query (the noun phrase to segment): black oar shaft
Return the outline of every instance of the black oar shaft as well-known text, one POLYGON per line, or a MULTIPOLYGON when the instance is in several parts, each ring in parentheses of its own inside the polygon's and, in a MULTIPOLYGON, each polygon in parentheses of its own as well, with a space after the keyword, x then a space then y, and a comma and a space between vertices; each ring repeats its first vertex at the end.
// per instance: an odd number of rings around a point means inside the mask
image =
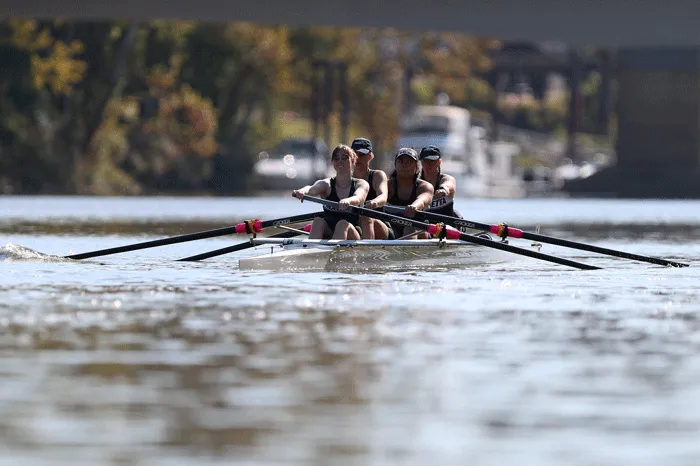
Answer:
POLYGON ((688 267, 689 264, 670 260, 640 255, 623 251, 619 251, 588 244, 575 242, 567 240, 534 233, 523 232, 522 238, 560 246, 578 249, 596 253, 645 262, 666 266, 679 267, 688 267))
POLYGON ((104 249, 95 251, 71 255, 65 257, 71 259, 83 259, 132 251, 162 246, 184 242, 221 236, 235 233, 235 227, 224 228, 202 232, 166 238, 129 245, 104 249))
MULTIPOLYGON (((464 233, 460 233, 459 239, 465 241, 475 243, 484 246, 538 259, 583 270, 594 270, 601 268, 566 259, 561 258, 497 242, 464 233)), ((361 207, 350 206, 350 211, 363 216, 384 220, 397 225, 413 227, 428 231, 432 225, 419 220, 403 217, 361 207)), ((337 209, 338 203, 334 201, 304 195, 303 200, 307 200, 321 204, 332 209, 337 209)))
MULTIPOLYGON (((250 240, 249 242, 241 243, 231 246, 184 258, 176 260, 179 261, 199 261, 226 254, 247 249, 255 246, 250 240)), ((272 238, 290 238, 298 235, 299 233, 295 231, 287 231, 269 236, 272 238)))
MULTIPOLYGON (((133 244, 66 256, 64 258, 75 259, 84 259, 101 256, 133 251, 191 241, 216 237, 239 233, 240 228, 237 226, 233 226, 189 234, 188 234, 133 244)), ((319 213, 309 213, 286 217, 261 222, 261 227, 264 228, 274 226, 290 224, 305 221, 319 215, 319 213)))
MULTIPOLYGON (((514 237, 581 250, 633 260, 651 263, 659 265, 677 267, 687 267, 689 264, 658 258, 640 255, 568 240, 519 230, 518 235, 514 237)), ((417 217, 429 220, 442 222, 455 227, 464 227, 474 229, 481 229, 493 232, 494 225, 485 224, 429 212, 424 212, 418 211, 417 217)))

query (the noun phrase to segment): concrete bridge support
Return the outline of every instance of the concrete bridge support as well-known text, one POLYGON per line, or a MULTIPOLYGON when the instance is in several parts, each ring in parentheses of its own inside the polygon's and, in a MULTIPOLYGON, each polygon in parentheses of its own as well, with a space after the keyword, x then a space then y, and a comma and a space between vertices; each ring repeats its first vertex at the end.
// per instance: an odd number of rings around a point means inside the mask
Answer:
POLYGON ((617 165, 602 171, 587 179, 568 183, 565 188, 573 194, 597 194, 622 197, 663 198, 700 198, 700 47, 688 46, 684 47, 663 47, 623 48, 617 52, 616 77, 618 84, 617 103, 618 127, 617 150, 618 156, 617 165))

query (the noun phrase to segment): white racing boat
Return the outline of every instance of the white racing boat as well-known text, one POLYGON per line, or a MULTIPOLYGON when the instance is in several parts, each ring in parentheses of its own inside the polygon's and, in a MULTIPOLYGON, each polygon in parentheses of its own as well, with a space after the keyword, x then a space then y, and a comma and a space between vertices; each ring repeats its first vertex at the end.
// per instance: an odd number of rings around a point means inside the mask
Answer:
MULTIPOLYGON (((290 234, 307 234, 309 224, 300 230, 285 226, 308 221, 318 216, 321 212, 296 215, 263 221, 259 219, 251 220, 232 226, 64 256, 56 256, 61 259, 79 260, 232 234, 254 234, 253 238, 249 241, 183 258, 177 261, 198 261, 249 249, 255 254, 238 260, 241 269, 295 270, 305 268, 326 270, 347 269, 374 271, 387 267, 391 269, 438 268, 498 262, 524 256, 581 270, 597 270, 601 267, 539 252, 543 242, 550 244, 671 267, 689 267, 688 263, 636 254, 524 231, 504 224, 488 224, 426 212, 415 212, 421 218, 409 218, 355 206, 349 206, 352 212, 401 226, 416 228, 442 239, 420 240, 329 240, 289 239, 290 234), (255 234, 268 227, 277 227, 290 231, 276 234, 267 238, 256 238, 255 234), (508 244, 506 239, 511 237, 533 241, 528 248, 508 244), (483 232, 469 235, 464 229, 483 232), (496 240, 486 232, 499 236, 502 240, 496 240), (427 223, 422 220, 441 223, 427 223)), ((305 195, 303 199, 337 210, 337 202, 305 195)))
POLYGON ((316 240, 304 238, 254 238, 250 240, 257 248, 253 250, 255 255, 241 258, 238 265, 241 270, 344 270, 367 271, 424 268, 428 266, 432 268, 472 265, 512 260, 513 255, 506 252, 459 240, 419 239, 397 240, 316 240))

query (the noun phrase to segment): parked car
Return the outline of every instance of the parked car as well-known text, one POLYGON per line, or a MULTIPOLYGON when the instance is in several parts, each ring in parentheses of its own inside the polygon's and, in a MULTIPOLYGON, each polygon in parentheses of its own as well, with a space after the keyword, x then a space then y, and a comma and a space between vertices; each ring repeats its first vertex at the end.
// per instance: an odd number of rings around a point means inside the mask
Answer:
POLYGON ((306 138, 288 138, 283 140, 276 146, 269 150, 260 152, 257 161, 254 166, 254 172, 260 189, 269 190, 294 189, 310 183, 321 177, 326 176, 330 173, 329 154, 328 146, 322 139, 306 138))

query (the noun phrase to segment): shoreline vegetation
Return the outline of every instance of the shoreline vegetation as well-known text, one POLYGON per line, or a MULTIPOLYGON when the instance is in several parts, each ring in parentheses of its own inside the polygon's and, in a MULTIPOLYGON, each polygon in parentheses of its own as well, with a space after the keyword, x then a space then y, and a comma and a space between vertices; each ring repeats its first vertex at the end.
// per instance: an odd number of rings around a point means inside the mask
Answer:
MULTIPOLYGON (((390 152, 396 139, 401 111, 411 104, 433 103, 437 95, 448 95, 451 103, 485 115, 490 115, 554 134, 565 126, 567 117, 566 92, 545 100, 498 98, 484 77, 492 67, 490 55, 501 46, 499 41, 446 33, 418 34, 388 29, 346 29, 315 27, 266 26, 247 23, 217 24, 175 21, 123 22, 48 21, 14 18, 0 23, 0 194, 159 195, 246 195, 257 191, 251 173, 258 154, 286 137, 312 136, 311 77, 316 60, 330 60, 347 65, 349 112, 348 137, 364 136, 371 138, 378 154, 390 152)), ((341 116, 336 108, 322 108, 332 125, 330 147, 340 142, 341 116)))

